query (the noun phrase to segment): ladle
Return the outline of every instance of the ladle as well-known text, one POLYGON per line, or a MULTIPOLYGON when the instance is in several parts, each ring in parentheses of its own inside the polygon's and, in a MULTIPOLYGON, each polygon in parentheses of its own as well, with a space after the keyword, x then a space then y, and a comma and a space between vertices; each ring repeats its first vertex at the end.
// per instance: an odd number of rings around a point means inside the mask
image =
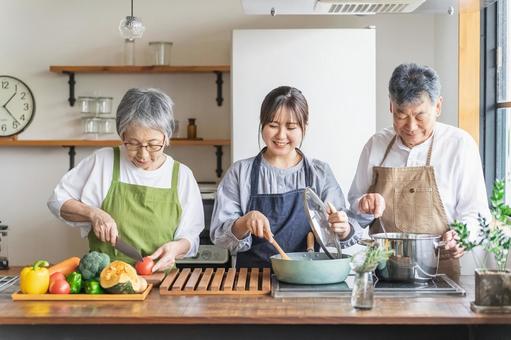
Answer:
POLYGON ((383 223, 382 216, 380 216, 379 218, 378 216, 379 222, 385 235, 385 238, 389 238, 387 237, 387 233, 383 223))

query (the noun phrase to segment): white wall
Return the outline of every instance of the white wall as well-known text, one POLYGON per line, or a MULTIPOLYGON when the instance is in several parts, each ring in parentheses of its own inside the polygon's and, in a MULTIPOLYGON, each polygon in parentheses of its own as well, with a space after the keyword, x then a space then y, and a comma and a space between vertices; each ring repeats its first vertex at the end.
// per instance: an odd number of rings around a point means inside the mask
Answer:
MULTIPOLYGON (((142 1, 135 1, 135 15, 141 17, 147 28, 143 38, 137 42, 137 60, 144 64, 149 52, 147 42, 155 40, 173 40, 172 61, 174 65, 230 64, 232 29, 263 28, 357 28, 376 25, 376 84, 377 130, 391 123, 387 101, 387 81, 394 67, 403 61, 413 61, 431 65, 439 70, 449 110, 444 110, 443 121, 456 124, 457 72, 457 17, 426 15, 394 15, 365 17, 319 16, 274 17, 245 16, 237 0, 162 0, 142 1)), ((121 61, 122 40, 117 31, 118 22, 129 13, 129 0, 44 0, 0 0, 0 73, 15 76, 26 82, 34 92, 37 108, 34 120, 29 128, 21 135, 19 139, 81 138, 79 112, 67 104, 67 77, 48 72, 48 65, 117 64, 121 61)), ((9 257, 12 265, 27 264, 40 257, 55 261, 70 255, 81 255, 86 249, 86 243, 79 238, 79 233, 53 218, 46 208, 46 200, 58 180, 67 170, 68 163, 67 150, 59 148, 2 148, 0 150, 0 220, 9 225, 9 257)), ((94 94, 114 96, 114 107, 127 88, 138 86, 150 86, 162 88, 176 101, 176 117, 182 121, 191 116, 198 118, 199 136, 206 138, 229 138, 230 88, 229 77, 225 77, 224 91, 226 95, 222 108, 215 105, 216 90, 213 75, 77 75, 76 95, 94 94)), ((199 180, 215 180, 215 160, 213 147, 194 148, 186 147, 170 151, 176 158, 190 166, 199 180)), ((86 156, 93 149, 78 149, 77 161, 86 156)), ((224 167, 229 165, 229 148, 225 148, 224 167)))

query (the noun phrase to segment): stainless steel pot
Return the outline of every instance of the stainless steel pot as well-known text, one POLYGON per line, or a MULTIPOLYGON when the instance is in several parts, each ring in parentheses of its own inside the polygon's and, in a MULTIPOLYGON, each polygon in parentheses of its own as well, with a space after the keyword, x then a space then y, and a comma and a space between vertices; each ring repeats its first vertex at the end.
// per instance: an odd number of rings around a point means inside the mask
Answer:
POLYGON ((387 261, 379 265, 376 270, 377 278, 387 281, 407 282, 426 281, 436 276, 440 257, 439 248, 444 245, 440 235, 426 234, 397 233, 381 233, 371 235, 371 238, 380 246, 394 251, 387 261))

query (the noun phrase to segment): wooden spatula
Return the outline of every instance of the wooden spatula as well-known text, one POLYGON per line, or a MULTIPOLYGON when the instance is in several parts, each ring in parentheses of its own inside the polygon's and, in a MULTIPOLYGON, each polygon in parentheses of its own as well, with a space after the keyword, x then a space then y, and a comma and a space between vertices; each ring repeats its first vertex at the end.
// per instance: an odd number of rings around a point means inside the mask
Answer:
POLYGON ((286 254, 275 240, 274 238, 270 238, 269 241, 276 249, 281 256, 281 258, 286 260, 290 260, 289 256, 286 254))

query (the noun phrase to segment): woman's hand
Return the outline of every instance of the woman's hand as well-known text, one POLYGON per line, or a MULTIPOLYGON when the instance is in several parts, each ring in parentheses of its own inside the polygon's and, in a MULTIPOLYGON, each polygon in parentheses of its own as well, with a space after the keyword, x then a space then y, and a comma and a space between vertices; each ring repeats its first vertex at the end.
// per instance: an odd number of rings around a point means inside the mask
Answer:
POLYGON ((459 237, 456 232, 457 231, 451 230, 449 230, 442 235, 442 241, 446 242, 445 246, 443 247, 444 253, 443 255, 447 257, 448 258, 452 258, 456 259, 462 257, 464 254, 464 248, 458 243, 459 237))
POLYGON ((181 240, 171 241, 160 246, 154 253, 150 255, 153 260, 158 260, 152 268, 152 272, 161 271, 172 268, 174 266, 176 258, 180 258, 186 254, 190 248, 190 244, 188 240, 184 239, 179 239, 181 240))
POLYGON ((92 229, 97 238, 103 242, 107 242, 115 246, 116 240, 118 236, 118 231, 116 223, 114 219, 106 212, 101 209, 97 208, 93 208, 90 214, 90 217, 92 229))
POLYGON ((358 208, 359 211, 366 214, 373 214, 376 219, 382 216, 385 209, 385 201, 382 195, 378 193, 369 193, 362 196, 359 201, 358 208))
POLYGON ((234 227, 233 233, 241 240, 248 232, 258 237, 264 237, 269 240, 273 239, 273 234, 271 230, 269 221, 265 215, 258 211, 254 210, 249 212, 245 215, 241 217, 235 222, 234 227))
POLYGON ((349 236, 351 230, 351 226, 348 222, 348 217, 344 211, 337 211, 335 207, 329 202, 327 203, 328 222, 330 223, 330 228, 332 229, 339 239, 344 240, 349 236))

